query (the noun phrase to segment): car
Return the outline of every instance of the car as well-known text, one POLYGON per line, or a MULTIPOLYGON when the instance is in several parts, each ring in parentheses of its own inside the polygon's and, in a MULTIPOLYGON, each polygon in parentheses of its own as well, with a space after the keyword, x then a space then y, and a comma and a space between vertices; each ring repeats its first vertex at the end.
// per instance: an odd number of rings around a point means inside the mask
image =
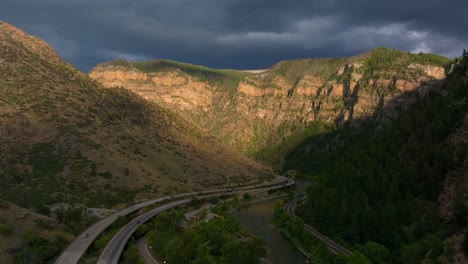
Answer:
POLYGON ((84 238, 88 238, 89 236, 88 232, 87 234, 86 232, 83 236, 84 238))
POLYGON ((142 222, 139 220, 138 219, 137 224, 140 224, 142 222))

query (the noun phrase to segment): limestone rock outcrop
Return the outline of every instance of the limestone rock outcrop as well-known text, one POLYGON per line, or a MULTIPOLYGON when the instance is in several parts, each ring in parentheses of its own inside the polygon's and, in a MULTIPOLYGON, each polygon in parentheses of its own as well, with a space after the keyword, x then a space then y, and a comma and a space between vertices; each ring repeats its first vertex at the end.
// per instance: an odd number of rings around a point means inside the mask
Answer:
POLYGON ((186 118, 213 132, 221 138, 244 151, 249 152, 253 144, 260 146, 266 143, 265 139, 268 133, 274 133, 275 129, 281 126, 291 127, 298 123, 305 124, 315 121, 332 122, 341 122, 370 115, 394 99, 398 104, 406 100, 399 98, 404 93, 427 89, 427 82, 445 78, 444 68, 440 67, 411 63, 398 75, 390 70, 381 71, 370 75, 364 62, 357 60, 350 63, 344 63, 327 77, 306 69, 303 74, 292 77, 276 72, 275 68, 257 73, 243 73, 244 77, 239 80, 233 89, 225 89, 223 82, 207 81, 178 68, 169 70, 144 72, 139 70, 129 62, 124 66, 113 65, 108 63, 98 66, 91 71, 90 76, 107 87, 120 86, 127 88, 156 103, 183 114, 186 118))

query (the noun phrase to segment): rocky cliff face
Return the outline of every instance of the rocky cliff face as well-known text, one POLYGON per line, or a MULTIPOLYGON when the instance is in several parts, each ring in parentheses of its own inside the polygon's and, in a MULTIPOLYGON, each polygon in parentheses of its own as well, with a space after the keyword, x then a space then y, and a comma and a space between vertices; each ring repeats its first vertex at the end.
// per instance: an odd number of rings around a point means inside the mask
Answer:
POLYGON ((245 73, 229 90, 222 86, 227 82, 212 81, 197 77, 183 67, 171 67, 156 71, 140 70, 132 62, 108 63, 96 66, 90 73, 90 77, 108 87, 123 86, 139 94, 149 100, 181 113, 188 119, 211 131, 216 135, 245 152, 253 153, 267 144, 274 144, 278 127, 286 128, 286 135, 296 132, 315 121, 340 124, 344 122, 373 114, 376 110, 398 98, 398 105, 406 100, 401 95, 408 92, 424 92, 434 86, 432 81, 445 78, 444 68, 439 65, 424 64, 401 52, 386 49, 382 51, 374 51, 364 55, 345 59, 328 59, 318 60, 310 59, 278 63, 267 71, 255 74, 245 73), (379 52, 395 53, 395 59, 381 59, 379 52))
POLYGON ((212 103, 213 89, 210 85, 179 71, 163 73, 144 73, 135 69, 127 70, 123 67, 112 67, 96 68, 90 73, 90 77, 98 81, 107 87, 116 87, 123 86, 137 93, 146 99, 152 101, 161 102, 174 107, 182 111, 192 111, 201 108, 207 112, 212 103))

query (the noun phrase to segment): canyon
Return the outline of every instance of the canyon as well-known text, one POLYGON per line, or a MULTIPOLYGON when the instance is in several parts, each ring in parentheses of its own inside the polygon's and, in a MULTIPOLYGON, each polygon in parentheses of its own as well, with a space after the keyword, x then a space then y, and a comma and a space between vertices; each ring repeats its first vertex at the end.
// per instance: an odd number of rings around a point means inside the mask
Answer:
POLYGON ((200 126, 223 141, 252 156, 265 146, 280 143, 279 134, 284 138, 304 130, 310 123, 317 122, 340 125, 346 122, 370 116, 385 106, 386 112, 382 114, 387 119, 392 117, 396 111, 411 101, 409 94, 423 94, 436 87, 436 81, 445 78, 445 68, 439 63, 420 63, 417 57, 426 55, 408 55, 400 51, 385 49, 377 49, 367 53, 348 58, 334 59, 306 59, 280 62, 269 69, 255 73, 230 70, 217 70, 199 66, 163 60, 135 63, 121 59, 97 65, 88 75, 106 87, 124 87, 165 108, 180 114, 187 120, 200 126), (373 68, 372 61, 385 61, 388 53, 395 57, 397 64, 373 68), (393 73, 397 68, 401 70, 397 75, 393 73))

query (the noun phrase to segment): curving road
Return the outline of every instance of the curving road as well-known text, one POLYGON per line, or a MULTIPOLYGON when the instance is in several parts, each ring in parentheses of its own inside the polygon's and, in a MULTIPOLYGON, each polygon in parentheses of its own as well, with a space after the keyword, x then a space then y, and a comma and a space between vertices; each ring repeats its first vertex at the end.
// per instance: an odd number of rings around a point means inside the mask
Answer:
POLYGON ((57 264, 61 264, 78 263, 78 261, 97 237, 101 233, 110 225, 120 216, 125 216, 142 208, 148 206, 152 204, 166 200, 171 198, 166 196, 166 197, 159 198, 135 205, 129 207, 110 215, 91 226, 76 238, 59 257, 55 262, 57 264))
MULTIPOLYGON (((145 264, 159 264, 157 261, 149 251, 148 248, 147 236, 143 237, 137 241, 137 245, 139 249, 140 255, 142 259, 145 264)), ((272 199, 276 199, 287 196, 287 194, 281 194, 283 195, 273 196, 269 196, 265 198, 254 200, 255 201, 249 203, 247 206, 249 206, 253 204, 267 201, 272 199)), ((189 218, 204 209, 207 209, 213 206, 213 205, 209 203, 193 211, 186 213, 185 214, 186 219, 189 218)), ((251 193, 251 195, 255 195, 253 194, 251 193)))
MULTIPOLYGON (((118 264, 120 257, 127 242, 138 227, 140 225, 147 221, 151 218, 164 211, 181 205, 189 203, 192 199, 186 199, 167 204, 152 210, 142 215, 137 217, 131 221, 120 230, 112 239, 102 253, 100 258, 98 262, 100 264, 118 264)), ((287 179, 287 182, 284 184, 278 185, 252 190, 255 191, 267 192, 273 190, 289 187, 295 184, 294 180, 287 179)), ((244 193, 243 189, 234 191, 230 190, 224 192, 201 196, 198 196, 198 199, 206 199, 217 196, 228 195, 236 195, 244 193)))
MULTIPOLYGON (((335 253, 336 254, 342 254, 346 256, 350 256, 352 253, 347 249, 330 239, 309 225, 305 224, 304 225, 304 229, 313 235, 323 243, 327 245, 331 252, 335 253)), ((290 216, 297 217, 295 213, 295 208, 297 204, 298 200, 297 199, 293 199, 293 200, 285 204, 284 207, 285 210, 290 216)))
POLYGON ((110 241, 104 250, 99 259, 97 263, 100 264, 108 263, 117 264, 124 249, 127 242, 140 225, 160 213, 169 209, 185 204, 190 203, 192 199, 185 199, 170 203, 169 203, 145 213, 137 217, 132 220, 117 233, 110 241))
POLYGON ((147 238, 146 236, 136 242, 139 248, 140 254, 142 257, 144 263, 147 264, 159 264, 157 261, 148 250, 147 238))
POLYGON ((273 186, 284 182, 287 180, 285 177, 276 175, 275 181, 257 185, 228 189, 219 189, 206 191, 185 193, 172 196, 167 196, 140 203, 126 208, 120 211, 114 213, 104 218, 87 229, 74 239, 61 255, 57 259, 54 263, 57 264, 71 264, 78 263, 79 260, 97 237, 120 216, 125 216, 147 206, 163 201, 175 198, 181 198, 204 194, 228 193, 237 190, 242 190, 255 189, 261 187, 273 186))

